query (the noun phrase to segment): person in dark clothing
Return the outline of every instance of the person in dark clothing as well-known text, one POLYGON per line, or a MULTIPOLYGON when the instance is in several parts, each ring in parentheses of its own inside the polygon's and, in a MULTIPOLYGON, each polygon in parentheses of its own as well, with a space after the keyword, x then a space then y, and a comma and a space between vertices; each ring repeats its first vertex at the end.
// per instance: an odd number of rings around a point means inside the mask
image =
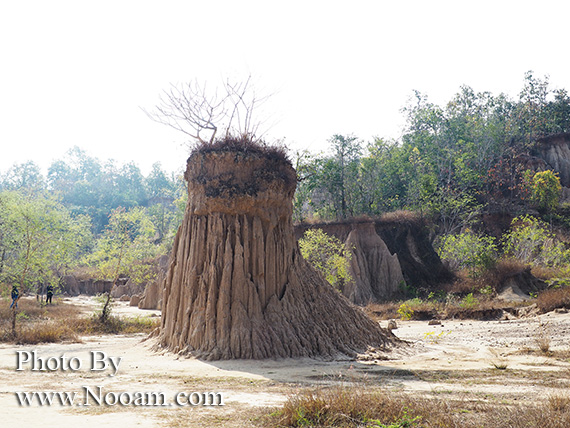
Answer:
POLYGON ((12 289, 11 294, 12 302, 10 306, 10 310, 13 307, 17 308, 18 306, 17 302, 19 298, 19 293, 18 288, 14 285, 12 289))
POLYGON ((53 287, 51 284, 47 286, 46 291, 46 304, 50 304, 52 303, 53 291, 53 287))

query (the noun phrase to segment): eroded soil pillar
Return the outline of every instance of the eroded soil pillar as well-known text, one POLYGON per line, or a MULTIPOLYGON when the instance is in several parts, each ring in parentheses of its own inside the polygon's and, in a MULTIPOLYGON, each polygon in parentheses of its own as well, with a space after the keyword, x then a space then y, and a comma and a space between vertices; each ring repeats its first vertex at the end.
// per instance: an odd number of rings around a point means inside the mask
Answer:
POLYGON ((382 329, 337 292, 301 257, 292 228, 292 200, 296 185, 296 174, 289 161, 277 150, 247 143, 242 147, 234 141, 230 147, 224 144, 198 149, 189 157, 185 177, 188 182, 188 201, 184 220, 176 236, 164 289, 160 343, 174 352, 183 351, 204 359, 255 359, 284 357, 352 355, 369 347, 382 348, 394 340, 390 333, 382 329))

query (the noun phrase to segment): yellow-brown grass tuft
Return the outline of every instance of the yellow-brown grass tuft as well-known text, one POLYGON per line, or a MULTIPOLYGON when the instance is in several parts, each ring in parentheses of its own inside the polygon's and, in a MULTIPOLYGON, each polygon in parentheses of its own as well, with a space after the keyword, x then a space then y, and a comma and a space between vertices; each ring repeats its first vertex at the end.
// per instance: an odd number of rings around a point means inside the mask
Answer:
POLYGON ((15 343, 22 344, 55 343, 69 341, 77 342, 79 339, 76 333, 67 323, 63 323, 60 321, 49 320, 49 321, 33 323, 29 323, 23 326, 18 333, 15 343))
POLYGON ((106 322, 102 323, 98 315, 93 316, 76 320, 76 331, 80 334, 88 335, 93 334, 125 334, 150 333, 160 325, 160 318, 156 317, 152 318, 148 317, 126 317, 110 316, 106 322))
POLYGON ((565 286, 563 287, 551 289, 544 291, 538 295, 536 303, 538 307, 542 313, 546 313, 551 311, 557 308, 563 308, 570 309, 570 286, 565 286))
POLYGON ((553 394, 548 397, 548 404, 551 410, 558 412, 570 412, 570 395, 567 393, 563 394, 553 394))

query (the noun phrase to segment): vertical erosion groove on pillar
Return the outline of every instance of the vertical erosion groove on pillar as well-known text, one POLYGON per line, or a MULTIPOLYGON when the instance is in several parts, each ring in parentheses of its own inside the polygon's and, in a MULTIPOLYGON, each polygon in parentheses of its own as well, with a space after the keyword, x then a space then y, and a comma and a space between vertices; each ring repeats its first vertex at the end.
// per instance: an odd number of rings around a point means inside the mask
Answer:
POLYGON ((174 352, 186 352, 203 359, 254 359, 310 356, 333 357, 340 354, 354 355, 371 347, 384 349, 396 339, 337 292, 301 257, 293 232, 292 219, 292 200, 296 185, 296 173, 282 150, 253 143, 246 138, 228 138, 196 149, 188 159, 185 177, 188 182, 188 202, 183 222, 176 236, 164 285, 159 344, 174 352))

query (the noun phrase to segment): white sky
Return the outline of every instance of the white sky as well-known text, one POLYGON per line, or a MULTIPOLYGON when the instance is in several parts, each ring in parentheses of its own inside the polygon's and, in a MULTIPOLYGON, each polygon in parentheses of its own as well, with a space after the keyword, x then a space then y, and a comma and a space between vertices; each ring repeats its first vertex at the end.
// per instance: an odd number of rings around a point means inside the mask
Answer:
POLYGON ((216 83, 225 77, 254 75, 258 91, 275 94, 264 107, 275 124, 268 133, 270 138, 283 138, 292 149, 324 150, 327 139, 336 133, 353 134, 367 141, 374 136, 399 137, 403 123, 401 110, 415 88, 428 95, 433 102, 444 103, 465 83, 479 91, 504 92, 516 97, 526 71, 533 70, 539 78, 548 73, 552 87, 570 89, 569 25, 570 3, 563 1, 487 1, 389 0, 299 1, 189 0, 183 1, 105 0, 1 0, 0 7, 0 169, 2 173, 14 163, 33 160, 44 168, 76 144, 102 160, 113 158, 121 162, 134 160, 146 174, 155 161, 170 171, 184 167, 187 155, 184 136, 147 118, 140 108, 152 109, 161 91, 172 82, 186 82, 195 79, 216 83))

